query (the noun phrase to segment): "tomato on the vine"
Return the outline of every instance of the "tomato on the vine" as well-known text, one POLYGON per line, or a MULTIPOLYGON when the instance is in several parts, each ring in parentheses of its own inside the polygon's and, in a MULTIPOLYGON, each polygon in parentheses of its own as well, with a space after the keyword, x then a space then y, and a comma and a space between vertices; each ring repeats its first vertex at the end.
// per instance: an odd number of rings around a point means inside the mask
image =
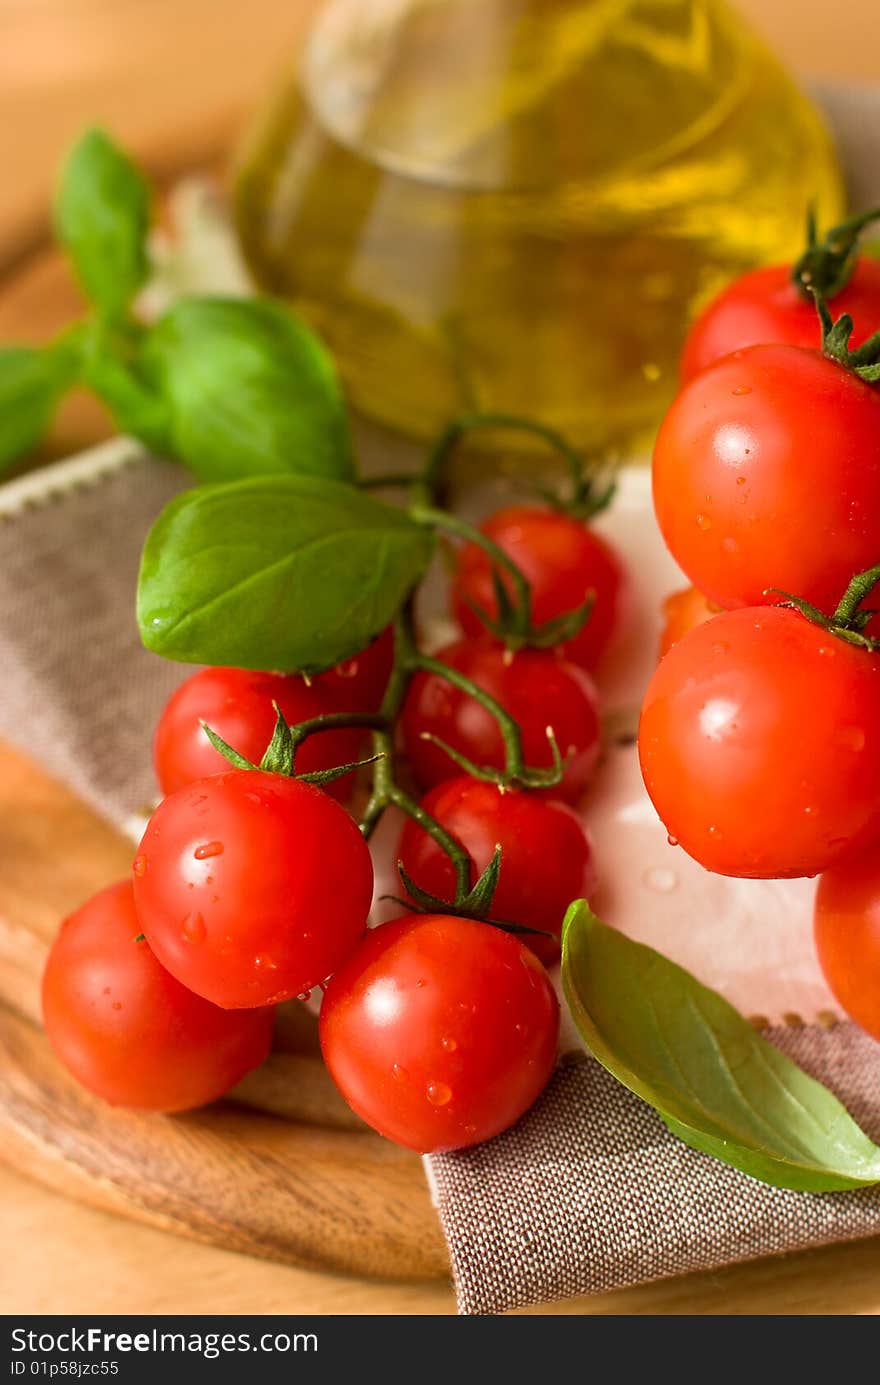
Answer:
POLYGON ((654 452, 653 486, 656 515, 670 551, 695 586, 716 604, 727 608, 778 600, 765 592, 773 587, 807 600, 824 612, 832 607, 852 576, 877 562, 880 519, 880 390, 819 352, 786 346, 755 346, 729 355, 693 379, 676 397, 660 428, 654 452))
MULTIPOLYGON (((517 505, 497 511, 480 526, 482 532, 510 557, 531 585, 532 620, 538 626, 580 608, 592 591, 596 599, 589 616, 577 634, 558 648, 567 660, 587 669, 594 670, 621 623, 626 599, 626 585, 622 563, 610 545, 583 521, 547 506, 517 505)), ((457 554, 452 587, 454 613, 464 633, 477 636, 485 630, 475 606, 497 619, 498 610, 492 577, 492 563, 486 552, 474 542, 465 543, 457 554)), ((499 567, 498 575, 512 595, 510 578, 499 567)))
POLYGON ((721 613, 688 633, 659 663, 645 696, 639 730, 639 754, 646 788, 671 838, 706 868, 724 875, 765 878, 816 875, 859 845, 880 837, 880 656, 835 636, 792 609, 762 607, 721 613))
POLYGON ((721 609, 714 605, 699 591, 693 587, 687 587, 671 594, 665 598, 662 604, 663 624, 658 652, 661 658, 692 629, 710 619, 721 609))
POLYGON ((352 1108, 371 1126, 395 1142, 423 1153, 462 1148, 493 1137, 514 1124, 535 1101, 552 1074, 556 1059, 559 1007, 545 968, 517 938, 490 925, 448 915, 420 915, 397 919, 371 931, 355 954, 334 976, 323 998, 319 1026, 322 1051, 331 1076, 352 1108))
MULTIPOLYGON (((814 303, 793 280, 790 264, 753 269, 725 287, 703 310, 691 326, 684 347, 681 363, 681 378, 686 383, 719 358, 741 348, 762 344, 783 344, 814 349, 820 345, 821 333, 814 303)), ((880 325, 880 261, 864 257, 858 259, 849 282, 828 301, 835 315, 850 314, 854 324, 853 346, 861 345, 880 325)))
MULTIPOLYGON (((588 833, 575 813, 566 804, 519 790, 508 790, 462 775, 436 786, 423 798, 421 806, 464 847, 471 859, 471 886, 491 861, 497 845, 502 848, 501 869, 490 912, 490 918, 541 930, 541 934, 521 935, 521 939, 545 964, 557 960, 562 922, 571 900, 592 896, 598 880, 588 833)), ((413 820, 408 818, 401 836, 398 855, 408 876, 419 888, 448 903, 454 902, 456 880, 452 861, 440 845, 413 820)))
POLYGON ((393 627, 389 626, 360 653, 311 678, 311 687, 319 693, 328 693, 337 711, 372 712, 378 711, 391 674, 394 656, 394 640, 393 627))
MULTIPOLYGON (((271 740, 277 717, 272 703, 277 703, 289 725, 341 709, 325 686, 310 686, 298 675, 263 673, 227 667, 209 667, 190 676, 171 694, 157 725, 154 741, 155 768, 162 792, 167 795, 208 775, 222 773, 229 764, 211 744, 202 725, 203 721, 235 750, 257 765, 271 740)), ((320 732, 306 739, 297 753, 296 768, 299 773, 313 772, 355 762, 360 758, 363 742, 362 729, 345 727, 320 732)), ((342 801, 351 793, 353 774, 328 783, 326 791, 342 801)))
MULTIPOLYGON (((546 731, 551 727, 565 764, 562 782, 547 792, 572 803, 580 797, 597 763, 601 746, 597 694, 588 673, 549 651, 523 649, 511 654, 490 638, 458 641, 437 653, 437 659, 461 673, 501 704, 520 725, 525 761, 531 767, 551 767, 554 755, 546 731)), ((421 671, 414 676, 404 702, 400 722, 405 752, 419 785, 426 789, 461 772, 442 748, 425 737, 436 736, 479 765, 503 770, 505 763, 502 735, 493 714, 437 673, 421 671)))
POLYGON ((58 1057, 81 1084, 112 1104, 157 1111, 179 1111, 216 1100, 267 1057, 271 1043, 272 1010, 225 1011, 188 990, 165 969, 143 939, 129 881, 124 881, 99 892, 64 922, 51 948, 43 977, 42 1004, 47 1037, 58 1057))
POLYGON ((346 810, 315 786, 265 771, 231 770, 190 784, 166 798, 155 811, 144 834, 133 867, 134 898, 141 927, 158 958, 180 982, 216 1004, 230 1008, 268 1005, 303 994, 328 977, 355 948, 364 930, 372 898, 373 873, 369 850, 358 828, 346 810))
POLYGON ((870 1035, 880 1042, 880 850, 874 849, 844 861, 820 876, 815 903, 815 939, 819 961, 829 986, 846 1013, 870 1035))

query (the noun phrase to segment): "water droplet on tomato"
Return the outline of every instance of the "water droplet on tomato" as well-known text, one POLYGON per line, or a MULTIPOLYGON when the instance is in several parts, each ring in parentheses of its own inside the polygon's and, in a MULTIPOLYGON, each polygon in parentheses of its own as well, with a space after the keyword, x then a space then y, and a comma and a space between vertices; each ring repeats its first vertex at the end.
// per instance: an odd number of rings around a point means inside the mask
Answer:
POLYGON ((865 733, 862 727, 854 726, 846 726, 839 729, 836 739, 841 748, 855 752, 863 751, 866 741, 865 733))
POLYGON ((712 653, 717 656, 719 656, 727 652, 729 648, 728 642, 723 641, 715 641, 712 646, 712 653))
POLYGON ((213 841, 197 846, 194 853, 195 860, 204 860, 224 853, 224 844, 219 841, 213 841))
POLYGON ((676 889, 678 882, 678 878, 675 872, 667 868, 659 867, 650 867, 642 874, 642 880, 646 887, 655 892, 663 894, 670 893, 676 889))
POLYGON ((457 1042, 454 1038, 448 1037, 443 1037, 441 1040, 441 1047, 447 1052, 455 1052, 458 1046, 457 1042))
POLYGON ((447 1105, 452 1100, 452 1090, 448 1085, 442 1082, 430 1082, 427 1086, 426 1091, 426 1095, 429 1102, 433 1105, 440 1107, 447 1105))
POLYGON ((426 983, 425 979, 418 979, 416 982, 416 987, 421 989, 425 987, 426 983))
POLYGON ((736 483, 738 486, 742 486, 746 484, 746 477, 741 475, 736 478, 736 483))
POLYGON ((742 396, 750 394, 753 388, 749 385, 743 384, 734 388, 732 392, 733 396, 742 396))
POLYGON ((115 1011, 119 1011, 123 1008, 121 1002, 113 1002, 113 1003, 111 1008, 115 1011))
POLYGON ((188 943, 195 944, 203 942, 206 936, 206 925, 201 913, 196 911, 187 915, 181 924, 183 938, 188 943))
POLYGON ((668 845, 672 847, 677 847, 679 844, 679 840, 672 835, 667 835, 667 841, 668 845))
POLYGON ((143 855, 139 854, 134 859, 132 868, 134 875, 140 878, 145 875, 147 867, 147 858, 143 855))
POLYGON ((696 518, 696 522, 699 529, 704 532, 710 530, 713 521, 707 516, 699 513, 696 518))
POLYGON ((312 992, 310 989, 296 995, 296 999, 304 1003, 310 1000, 312 992))
MULTIPOLYGON (((268 954, 257 954, 254 959, 255 966, 261 969, 272 971, 277 970, 277 962, 268 954)), ((311 992, 307 992, 306 999, 311 992)))
POLYGON ((103 988, 103 994, 106 995, 110 995, 111 993, 111 987, 107 986, 103 988))

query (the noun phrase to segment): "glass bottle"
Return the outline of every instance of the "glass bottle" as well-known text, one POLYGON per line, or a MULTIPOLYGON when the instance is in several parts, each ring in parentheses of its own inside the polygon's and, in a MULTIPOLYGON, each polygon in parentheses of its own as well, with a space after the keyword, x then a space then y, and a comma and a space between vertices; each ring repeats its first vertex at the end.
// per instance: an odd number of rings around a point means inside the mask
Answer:
POLYGON ((290 298, 321 332, 335 353, 353 402, 363 413, 413 437, 430 437, 454 414, 473 409, 529 414, 555 426, 589 449, 630 452, 646 443, 675 387, 678 352, 689 317, 723 282, 749 266, 793 256, 801 245, 809 203, 825 223, 843 210, 835 156, 818 114, 740 18, 717 0, 332 0, 318 16, 297 68, 264 110, 241 153, 235 185, 235 214, 245 254, 262 287, 290 298))

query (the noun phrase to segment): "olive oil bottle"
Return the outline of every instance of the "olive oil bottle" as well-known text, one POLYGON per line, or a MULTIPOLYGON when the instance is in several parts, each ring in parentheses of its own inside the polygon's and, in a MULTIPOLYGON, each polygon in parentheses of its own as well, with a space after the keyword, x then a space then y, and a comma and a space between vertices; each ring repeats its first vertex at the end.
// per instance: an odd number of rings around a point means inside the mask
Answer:
POLYGON ((296 70, 264 111, 241 153, 235 184, 235 217, 246 256, 261 285, 292 300, 322 333, 336 355, 352 400, 363 413, 416 438, 431 436, 451 415, 472 409, 525 413, 556 426, 589 449, 632 452, 646 443, 675 387, 678 354, 689 317, 724 281, 747 267, 792 256, 800 246, 809 204, 824 223, 843 210, 834 152, 817 113, 737 15, 717 0, 332 0, 319 16, 296 70))

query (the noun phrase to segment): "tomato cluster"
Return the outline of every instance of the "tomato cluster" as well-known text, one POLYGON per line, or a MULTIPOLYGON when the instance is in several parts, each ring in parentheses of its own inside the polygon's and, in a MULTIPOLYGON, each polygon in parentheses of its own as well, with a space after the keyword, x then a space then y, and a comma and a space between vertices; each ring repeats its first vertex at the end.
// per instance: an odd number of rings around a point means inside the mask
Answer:
POLYGON ((746 274, 711 303, 691 330, 682 361, 682 387, 660 428, 652 463, 656 516, 672 555, 695 585, 667 600, 660 662, 643 702, 638 750, 645 784, 671 839, 709 870, 735 877, 821 876, 816 900, 816 938, 820 963, 842 1006, 880 1039, 880 661, 870 595, 880 568, 880 389, 875 330, 880 324, 880 266, 855 257, 847 240, 849 260, 830 308, 852 316, 834 323, 824 303, 811 301, 802 279, 785 267, 746 274))
POLYGON ((216 1099, 267 1056, 276 1006, 321 988, 320 1039, 328 1069, 353 1109, 385 1136, 420 1151, 455 1148, 490 1138, 518 1119, 540 1093, 555 1066, 559 1003, 544 965, 557 961, 562 922, 569 903, 595 890, 596 870, 589 838, 573 809, 599 759, 598 700, 592 674, 619 625, 626 592, 622 568, 611 548, 571 514, 529 504, 493 515, 456 553, 451 602, 466 634, 407 671, 393 716, 400 746, 423 797, 392 800, 410 807, 396 853, 414 911, 367 932, 374 873, 366 838, 349 811, 364 743, 363 714, 378 714, 399 653, 390 628, 357 658, 313 678, 211 666, 190 676, 169 699, 155 731, 155 768, 164 797, 149 820, 127 881, 99 894, 65 922, 50 954, 44 981, 45 1028, 56 1051, 79 1081, 114 1104, 173 1111, 216 1099), (522 570, 530 595, 526 637, 508 649, 498 619, 498 582, 481 542, 483 533, 522 570), (304 738, 287 770, 269 759, 278 733, 328 715, 335 718, 304 738), (563 646, 543 647, 545 630, 571 618, 563 646), (508 779, 511 725, 524 778, 508 779), (343 766, 352 770, 318 786, 321 774, 343 766))

